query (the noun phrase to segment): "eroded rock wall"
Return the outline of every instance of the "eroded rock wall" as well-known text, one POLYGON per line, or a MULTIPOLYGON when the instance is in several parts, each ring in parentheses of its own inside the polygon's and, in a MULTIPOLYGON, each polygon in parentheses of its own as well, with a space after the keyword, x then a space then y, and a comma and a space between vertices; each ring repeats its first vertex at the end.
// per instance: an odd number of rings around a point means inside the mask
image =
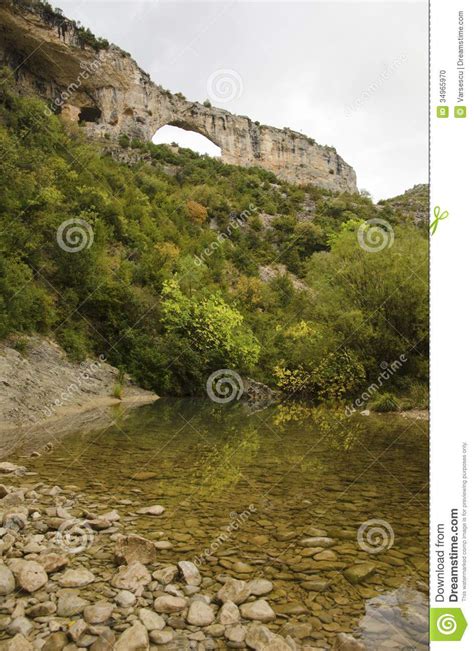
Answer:
POLYGON ((357 191, 355 172, 337 153, 334 148, 317 144, 310 138, 289 129, 279 129, 257 123, 244 116, 237 116, 227 111, 187 100, 181 95, 172 93, 155 84, 127 53, 114 46, 96 50, 82 42, 72 21, 47 16, 39 10, 26 9, 14 0, 0 0, 0 63, 8 65, 13 71, 19 87, 37 93, 48 100, 51 109, 76 122, 81 122, 92 137, 117 139, 121 134, 149 141, 161 126, 172 125, 200 133, 220 147, 224 162, 244 166, 256 165, 273 172, 281 179, 300 184, 309 183, 337 191, 357 191))

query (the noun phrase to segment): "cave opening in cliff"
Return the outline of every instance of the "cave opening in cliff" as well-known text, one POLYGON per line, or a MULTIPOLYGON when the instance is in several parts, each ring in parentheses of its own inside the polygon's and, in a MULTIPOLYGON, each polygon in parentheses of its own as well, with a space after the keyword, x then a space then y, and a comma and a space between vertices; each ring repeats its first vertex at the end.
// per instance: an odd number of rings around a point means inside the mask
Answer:
POLYGON ((100 110, 96 107, 82 107, 79 114, 79 122, 94 122, 94 123, 98 122, 102 114, 100 110))
POLYGON ((157 130, 152 140, 154 144, 160 144, 177 145, 183 148, 188 148, 200 154, 206 154, 212 157, 221 157, 221 149, 210 140, 201 134, 193 131, 170 125, 166 125, 157 130))

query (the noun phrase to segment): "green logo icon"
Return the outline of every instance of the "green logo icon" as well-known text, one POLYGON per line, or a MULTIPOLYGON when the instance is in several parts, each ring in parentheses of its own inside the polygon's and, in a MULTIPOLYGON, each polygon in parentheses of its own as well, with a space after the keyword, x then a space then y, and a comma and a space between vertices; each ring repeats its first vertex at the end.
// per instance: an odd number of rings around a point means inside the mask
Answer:
POLYGON ((448 118, 449 116, 449 107, 445 106, 437 106, 436 111, 437 117, 440 118, 448 118))
POLYGON ((430 641, 459 641, 461 640, 467 626, 467 623, 461 609, 459 608, 430 608, 430 641))
POLYGON ((440 207, 439 206, 435 206, 434 211, 434 215, 435 219, 431 222, 430 226, 431 236, 432 234, 433 236, 437 229, 439 221, 446 219, 449 215, 448 211, 444 211, 442 212, 440 207))
POLYGON ((457 118, 465 118, 467 115, 467 107, 465 106, 456 106, 454 109, 454 117, 457 118))

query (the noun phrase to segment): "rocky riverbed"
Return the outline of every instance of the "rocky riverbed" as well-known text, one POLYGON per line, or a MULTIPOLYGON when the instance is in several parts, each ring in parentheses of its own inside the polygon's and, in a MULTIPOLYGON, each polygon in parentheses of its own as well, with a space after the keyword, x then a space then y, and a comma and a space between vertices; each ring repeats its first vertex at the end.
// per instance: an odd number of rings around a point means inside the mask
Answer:
MULTIPOLYGON (((362 651, 366 649, 397 649, 410 638, 413 649, 426 648, 426 599, 421 591, 399 590, 373 604, 375 618, 367 611, 359 632, 374 634, 375 645, 358 640, 335 623, 331 614, 315 601, 315 611, 284 600, 272 581, 265 578, 261 568, 240 562, 220 574, 208 577, 187 557, 171 562, 162 558, 174 546, 165 538, 149 539, 134 532, 133 521, 146 518, 157 527, 169 514, 160 504, 140 503, 131 489, 131 500, 104 495, 89 496, 74 485, 48 485, 25 466, 2 461, 0 465, 0 511, 3 525, 0 530, 0 649, 11 651, 75 649, 89 648, 93 651, 163 649, 192 650, 244 648, 273 651, 314 651, 333 648, 343 651, 362 651), (389 632, 389 646, 384 641, 383 628, 389 632)), ((324 532, 313 528, 301 542, 303 561, 334 562, 333 540, 324 532)), ((361 584, 375 572, 376 564, 365 562, 346 567, 344 573, 348 586, 361 584)), ((327 582, 313 575, 305 589, 322 595, 328 588, 327 582)), ((347 599, 339 595, 339 603, 342 607, 347 599)))
MULTIPOLYGON (((173 564, 159 562, 159 552, 168 546, 167 541, 155 542, 127 531, 117 510, 101 513, 92 512, 94 505, 87 505, 72 485, 64 489, 35 482, 33 473, 28 473, 25 467, 3 462, 0 467, 5 483, 0 485, 2 515, 0 581, 0 629, 5 640, 0 643, 0 648, 12 650, 42 649, 46 651, 86 648, 99 651, 113 648, 122 651, 154 648, 177 649, 249 648, 254 649, 317 649, 307 645, 301 647, 288 635, 279 635, 263 624, 276 622, 277 616, 266 596, 273 590, 272 582, 262 579, 243 581, 222 575, 217 593, 213 589, 213 581, 202 577, 196 565, 187 559, 173 564)), ((153 518, 161 517, 165 511, 159 504, 140 508, 137 513, 153 518)))

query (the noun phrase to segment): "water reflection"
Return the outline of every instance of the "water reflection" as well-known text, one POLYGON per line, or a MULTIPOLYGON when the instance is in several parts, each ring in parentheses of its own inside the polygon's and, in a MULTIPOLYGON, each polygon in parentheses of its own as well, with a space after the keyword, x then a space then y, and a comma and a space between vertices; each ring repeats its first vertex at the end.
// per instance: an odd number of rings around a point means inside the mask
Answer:
POLYGON ((352 633, 359 624, 359 634, 375 648, 418 648, 427 627, 426 609, 418 600, 417 584, 427 581, 428 499, 428 440, 426 423, 387 415, 347 418, 344 412, 289 403, 251 412, 240 404, 218 405, 205 400, 162 400, 123 415, 96 431, 79 430, 70 434, 48 454, 32 460, 30 466, 50 482, 74 484, 90 493, 106 509, 116 506, 133 530, 150 538, 170 541, 171 547, 160 552, 161 560, 173 562, 201 554, 228 526, 233 514, 243 513, 253 504, 255 509, 203 564, 200 572, 214 580, 223 572, 242 579, 242 563, 251 566, 252 575, 271 579, 275 587, 269 598, 280 617, 311 624, 312 646, 333 646, 337 632, 352 633), (393 546, 374 555, 360 546, 356 537, 361 524, 375 518, 388 522, 395 535, 393 546), (135 506, 160 503, 167 509, 158 522, 132 515, 135 506), (353 584, 347 577, 347 570, 362 565, 371 569, 353 584), (408 632, 413 646, 397 646, 408 632), (408 607, 400 605, 402 596, 408 607), (387 615, 389 624, 379 617, 387 615))

